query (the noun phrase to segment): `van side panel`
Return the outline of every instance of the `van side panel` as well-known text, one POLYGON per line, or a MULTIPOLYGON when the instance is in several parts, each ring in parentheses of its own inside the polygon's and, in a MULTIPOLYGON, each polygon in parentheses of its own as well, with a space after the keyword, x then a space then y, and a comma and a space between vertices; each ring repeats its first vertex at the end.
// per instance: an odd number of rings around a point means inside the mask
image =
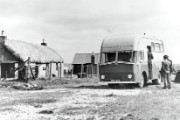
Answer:
MULTIPOLYGON (((146 72, 147 76, 149 76, 148 67, 148 53, 147 55, 148 49, 147 51, 147 46, 151 46, 152 41, 154 43, 164 44, 163 43, 163 42, 159 40, 150 39, 140 38, 138 48, 137 50, 139 51, 143 50, 144 52, 144 60, 138 62, 141 62, 140 69, 141 73, 140 71, 141 74, 138 75, 140 75, 144 72, 146 72)), ((159 74, 160 74, 161 64, 162 59, 163 61, 163 54, 164 56, 163 52, 153 52, 155 51, 152 52, 154 59, 152 61, 152 67, 153 79, 157 79, 159 74)))

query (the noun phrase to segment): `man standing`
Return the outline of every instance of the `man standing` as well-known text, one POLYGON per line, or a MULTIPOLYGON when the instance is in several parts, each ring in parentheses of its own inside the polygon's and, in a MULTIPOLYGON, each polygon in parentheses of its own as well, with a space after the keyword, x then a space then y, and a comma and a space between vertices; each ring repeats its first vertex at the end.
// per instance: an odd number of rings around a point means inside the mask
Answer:
POLYGON ((152 79, 152 59, 154 58, 152 52, 151 51, 151 47, 149 46, 147 46, 148 52, 148 65, 149 75, 149 79, 152 79))
POLYGON ((169 90, 171 88, 170 77, 169 79, 170 75, 170 71, 171 73, 170 68, 171 70, 170 66, 171 68, 171 63, 168 59, 168 57, 169 56, 165 55, 163 57, 164 60, 162 62, 162 69, 161 67, 162 78, 164 82, 164 89, 166 89, 168 85, 169 90))
POLYGON ((170 75, 171 75, 173 71, 172 60, 169 59, 169 56, 166 57, 168 57, 167 60, 170 61, 171 65, 170 63, 170 75))

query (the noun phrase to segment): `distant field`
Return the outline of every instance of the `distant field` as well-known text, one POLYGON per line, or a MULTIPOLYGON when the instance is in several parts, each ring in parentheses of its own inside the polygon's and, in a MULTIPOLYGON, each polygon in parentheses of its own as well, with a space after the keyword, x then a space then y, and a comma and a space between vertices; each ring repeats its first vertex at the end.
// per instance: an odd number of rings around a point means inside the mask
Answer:
POLYGON ((173 65, 175 70, 178 71, 176 70, 180 70, 180 64, 175 64, 173 65))

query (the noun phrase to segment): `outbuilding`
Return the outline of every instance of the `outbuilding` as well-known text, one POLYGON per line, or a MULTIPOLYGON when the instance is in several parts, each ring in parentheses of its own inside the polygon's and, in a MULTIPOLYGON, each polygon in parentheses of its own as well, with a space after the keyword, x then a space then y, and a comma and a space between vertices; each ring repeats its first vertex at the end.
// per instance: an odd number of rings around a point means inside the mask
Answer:
POLYGON ((87 77, 98 76, 99 74, 99 70, 100 54, 98 53, 75 53, 75 56, 74 56, 72 64, 73 68, 73 74, 78 75, 78 77, 87 77))

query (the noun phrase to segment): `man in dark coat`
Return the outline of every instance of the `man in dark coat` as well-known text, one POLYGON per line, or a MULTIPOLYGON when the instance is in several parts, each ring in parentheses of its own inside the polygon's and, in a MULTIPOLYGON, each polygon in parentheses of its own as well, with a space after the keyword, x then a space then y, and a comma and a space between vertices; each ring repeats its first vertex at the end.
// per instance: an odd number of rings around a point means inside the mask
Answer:
POLYGON ((152 77, 152 59, 154 59, 153 55, 151 51, 151 47, 149 46, 147 46, 148 51, 147 55, 148 53, 148 67, 149 75, 149 79, 152 79, 153 75, 152 77))
POLYGON ((162 62, 162 66, 161 70, 162 78, 164 82, 164 87, 166 90, 167 86, 170 90, 171 86, 170 79, 170 75, 171 69, 170 71, 171 67, 171 63, 168 59, 168 57, 169 56, 165 55, 163 57, 164 60, 162 62))
POLYGON ((167 60, 169 60, 171 64, 170 67, 170 75, 173 71, 172 60, 169 59, 169 56, 166 57, 168 57, 167 60))

